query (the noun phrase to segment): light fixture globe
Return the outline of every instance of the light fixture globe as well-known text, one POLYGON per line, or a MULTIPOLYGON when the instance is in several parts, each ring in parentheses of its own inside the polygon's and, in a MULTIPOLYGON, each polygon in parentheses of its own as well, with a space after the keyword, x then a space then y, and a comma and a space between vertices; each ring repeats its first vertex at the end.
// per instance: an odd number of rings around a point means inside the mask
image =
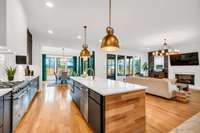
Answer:
POLYGON ((107 35, 103 38, 101 46, 101 50, 102 49, 105 51, 110 51, 108 52, 116 51, 120 49, 119 45, 119 41, 117 37, 114 35, 114 31, 112 27, 110 27, 110 26, 106 28, 107 35))
POLYGON ((88 47, 83 47, 83 48, 80 53, 80 57, 82 58, 86 58, 90 56, 90 51, 86 48, 88 47))

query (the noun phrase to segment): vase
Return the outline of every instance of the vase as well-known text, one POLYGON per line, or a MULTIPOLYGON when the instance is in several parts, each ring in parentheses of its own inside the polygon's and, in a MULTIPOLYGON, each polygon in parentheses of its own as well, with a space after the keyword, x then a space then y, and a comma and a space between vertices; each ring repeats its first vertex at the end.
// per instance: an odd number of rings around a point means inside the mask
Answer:
POLYGON ((8 80, 11 81, 15 80, 14 79, 14 76, 8 76, 8 80))

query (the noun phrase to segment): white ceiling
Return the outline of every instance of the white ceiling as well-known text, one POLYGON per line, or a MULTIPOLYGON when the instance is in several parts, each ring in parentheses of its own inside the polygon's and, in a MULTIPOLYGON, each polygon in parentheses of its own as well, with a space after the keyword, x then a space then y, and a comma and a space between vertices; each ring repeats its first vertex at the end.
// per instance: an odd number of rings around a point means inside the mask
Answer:
MULTIPOLYGON (((173 46, 177 46, 194 44, 199 45, 200 41, 200 0, 112 0, 112 24, 120 41, 120 46, 125 49, 133 49, 145 50, 148 48, 153 49, 159 46, 163 43, 163 39, 167 37, 169 45, 173 46)), ((88 42, 89 46, 100 46, 99 41, 105 34, 105 28, 108 23, 108 0, 48 0, 54 3, 54 8, 49 8, 44 5, 47 0, 21 0, 25 8, 28 18, 30 28, 34 35, 39 37, 43 40, 48 40, 48 42, 59 42, 66 45, 66 47, 71 46, 80 46, 80 41, 76 37, 83 34, 83 25, 88 25, 88 42), (55 34, 49 35, 47 30, 53 30, 55 34)))

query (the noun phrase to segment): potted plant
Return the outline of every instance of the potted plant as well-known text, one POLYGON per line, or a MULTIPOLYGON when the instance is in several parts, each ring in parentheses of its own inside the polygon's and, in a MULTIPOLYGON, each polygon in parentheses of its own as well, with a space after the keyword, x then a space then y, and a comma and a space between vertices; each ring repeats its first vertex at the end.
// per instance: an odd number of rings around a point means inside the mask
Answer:
POLYGON ((142 68, 144 72, 144 76, 148 76, 148 71, 149 67, 147 62, 145 62, 142 66, 142 68))
POLYGON ((13 81, 16 71, 16 68, 15 68, 10 67, 6 69, 7 76, 9 81, 13 81))

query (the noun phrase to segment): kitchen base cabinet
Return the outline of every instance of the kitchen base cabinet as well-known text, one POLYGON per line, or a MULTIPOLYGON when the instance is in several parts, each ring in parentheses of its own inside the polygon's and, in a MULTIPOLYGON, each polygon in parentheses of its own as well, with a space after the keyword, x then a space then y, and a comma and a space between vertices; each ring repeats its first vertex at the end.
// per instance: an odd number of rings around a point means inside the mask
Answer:
POLYGON ((28 81, 23 81, 26 83, 21 83, 23 84, 19 87, 18 85, 18 91, 12 93, 12 125, 12 131, 14 132, 15 129, 18 125, 25 114, 28 110, 31 102, 36 94, 38 89, 39 89, 39 76, 26 80, 28 81))
POLYGON ((91 126, 95 133, 102 133, 103 131, 103 119, 102 121, 103 115, 102 117, 103 113, 101 103, 101 96, 97 94, 94 92, 90 91, 89 93, 88 104, 88 122, 90 126, 91 126), (99 99, 100 101, 98 101, 99 99))
POLYGON ((81 105, 87 105, 87 101, 89 106, 85 106, 89 110, 84 109, 80 109, 80 111, 91 128, 93 129, 94 133, 133 133, 131 132, 144 133, 145 131, 145 89, 146 87, 138 85, 130 84, 127 85, 127 83, 117 81, 101 79, 97 78, 93 80, 89 79, 85 79, 81 77, 73 77, 70 79, 74 80, 73 85, 73 89, 71 89, 72 98, 77 105, 78 97, 82 97, 78 100, 81 100, 81 105), (84 93, 85 92, 89 95, 79 95, 84 93), (88 100, 83 101, 87 96, 88 100), (85 116, 89 116, 86 119, 85 116), (87 89, 88 91, 83 91, 87 89), (87 114, 89 115, 84 115, 87 114))
POLYGON ((11 96, 11 92, 5 95, 0 97, 0 133, 11 133, 12 128, 11 126, 12 122, 11 124, 12 120, 12 105, 11 96))
POLYGON ((12 104, 11 97, 11 93, 9 93, 5 95, 4 98, 4 114, 3 129, 3 133, 11 133, 12 129, 12 104))
POLYGON ((4 96, 0 97, 0 133, 3 133, 3 120, 4 112, 3 107, 4 109, 3 105, 4 105, 3 97, 4 96))

